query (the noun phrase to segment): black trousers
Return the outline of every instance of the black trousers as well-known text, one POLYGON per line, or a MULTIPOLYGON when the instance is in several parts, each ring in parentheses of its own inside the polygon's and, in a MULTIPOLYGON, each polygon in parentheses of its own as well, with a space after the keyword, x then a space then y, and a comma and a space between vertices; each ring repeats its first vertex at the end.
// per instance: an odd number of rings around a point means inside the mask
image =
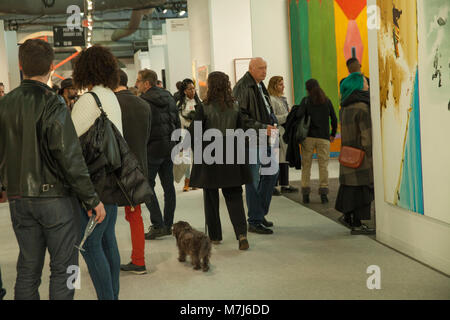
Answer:
MULTIPOLYGON (((227 188, 222 188, 222 194, 224 195, 228 211, 235 233, 236 239, 239 239, 239 235, 247 235, 247 227, 241 186, 237 187, 227 188)), ((218 241, 222 240, 222 231, 219 210, 219 194, 218 189, 203 189, 205 214, 206 222, 208 229, 208 235, 212 241, 218 241)))

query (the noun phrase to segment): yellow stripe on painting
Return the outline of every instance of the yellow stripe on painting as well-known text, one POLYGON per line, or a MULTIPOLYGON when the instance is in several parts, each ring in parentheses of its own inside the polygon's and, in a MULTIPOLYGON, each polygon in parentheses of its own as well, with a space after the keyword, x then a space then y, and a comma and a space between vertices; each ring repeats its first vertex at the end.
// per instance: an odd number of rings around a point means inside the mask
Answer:
POLYGON ((362 10, 362 11, 356 20, 364 47, 363 58, 361 62, 360 62, 362 66, 362 72, 368 77, 370 76, 369 69, 369 58, 368 39, 367 18, 367 7, 362 10))

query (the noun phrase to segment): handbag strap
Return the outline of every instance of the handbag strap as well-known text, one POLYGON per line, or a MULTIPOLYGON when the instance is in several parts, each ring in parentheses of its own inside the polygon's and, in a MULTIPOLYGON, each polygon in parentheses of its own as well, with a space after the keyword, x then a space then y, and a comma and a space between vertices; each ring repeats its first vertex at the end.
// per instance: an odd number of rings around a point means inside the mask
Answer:
POLYGON ((104 111, 100 100, 98 96, 95 92, 91 91, 86 92, 90 94, 91 94, 96 102, 97 105, 101 112, 101 114, 107 117, 106 113, 104 111))

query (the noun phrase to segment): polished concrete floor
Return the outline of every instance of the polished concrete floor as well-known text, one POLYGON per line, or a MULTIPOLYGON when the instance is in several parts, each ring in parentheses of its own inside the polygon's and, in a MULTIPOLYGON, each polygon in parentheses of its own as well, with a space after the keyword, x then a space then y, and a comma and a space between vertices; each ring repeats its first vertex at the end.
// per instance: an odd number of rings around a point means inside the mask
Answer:
MULTIPOLYGON (((189 264, 177 262, 177 250, 174 238, 170 236, 146 242, 146 262, 149 273, 145 275, 121 274, 120 299, 228 299, 232 300, 255 299, 450 299, 450 278, 365 236, 351 236, 345 227, 284 197, 273 197, 269 219, 275 223, 273 235, 249 234, 250 250, 239 252, 223 198, 221 200, 221 215, 224 238, 222 244, 213 246, 210 272, 194 271, 189 264), (367 280, 372 275, 367 273, 368 266, 377 265, 381 272, 381 289, 368 289, 367 280)), ((5 299, 12 299, 16 274, 15 267, 18 254, 18 247, 11 225, 8 206, 0 203, 0 262, 4 285, 8 292, 5 299)), ((177 190, 177 206, 175 221, 186 220, 200 230, 204 229, 202 190, 183 193, 179 184, 177 190)), ((120 208, 116 231, 122 263, 128 263, 131 251, 131 243, 128 223, 124 219, 124 210, 120 208)), ((80 256, 81 274, 81 288, 76 290, 75 299, 97 299, 84 261, 80 256)), ((49 270, 47 254, 40 290, 42 300, 48 298, 49 270)), ((330 176, 337 176, 337 164, 334 160, 330 165, 330 176)), ((144 206, 144 221, 146 228, 150 225, 148 212, 144 206)), ((300 171, 291 171, 291 180, 300 180, 300 171)), ((312 178, 317 177, 317 168, 314 164, 312 178)), ((162 194, 159 187, 157 193, 162 194)))

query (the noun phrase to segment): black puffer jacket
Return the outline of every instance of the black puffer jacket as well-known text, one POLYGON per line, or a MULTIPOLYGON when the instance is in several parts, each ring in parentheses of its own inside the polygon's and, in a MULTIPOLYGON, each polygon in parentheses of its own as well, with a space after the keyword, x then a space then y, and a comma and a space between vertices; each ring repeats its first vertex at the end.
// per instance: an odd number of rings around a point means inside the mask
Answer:
POLYGON ((171 141, 171 136, 173 131, 181 127, 178 111, 175 101, 171 94, 167 91, 157 87, 153 87, 141 95, 141 97, 148 102, 151 108, 152 119, 150 136, 147 148, 148 156, 154 158, 165 158, 170 156, 172 148, 175 146, 175 142, 171 141))

